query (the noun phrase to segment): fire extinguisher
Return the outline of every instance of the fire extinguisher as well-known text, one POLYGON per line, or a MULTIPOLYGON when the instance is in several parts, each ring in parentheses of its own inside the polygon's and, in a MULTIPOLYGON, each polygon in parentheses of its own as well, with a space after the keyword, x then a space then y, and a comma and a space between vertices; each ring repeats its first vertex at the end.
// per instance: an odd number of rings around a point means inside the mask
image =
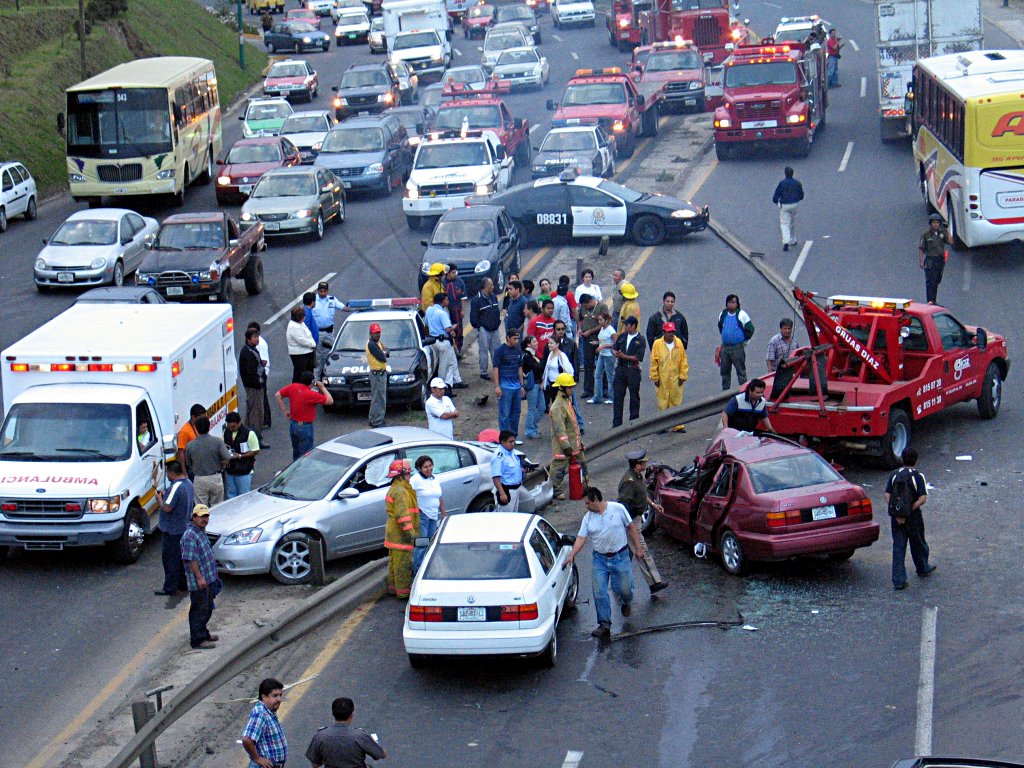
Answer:
POLYGON ((569 499, 578 501, 583 498, 584 489, 582 465, 577 460, 573 459, 570 463, 568 470, 569 486, 569 499))

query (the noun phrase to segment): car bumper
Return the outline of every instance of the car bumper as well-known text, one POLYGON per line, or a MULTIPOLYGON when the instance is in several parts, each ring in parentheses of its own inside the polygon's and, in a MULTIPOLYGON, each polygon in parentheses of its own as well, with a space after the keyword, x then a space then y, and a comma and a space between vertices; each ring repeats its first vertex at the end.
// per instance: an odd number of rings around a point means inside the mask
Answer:
MULTIPOLYGON (((312 217, 299 219, 286 219, 279 221, 266 221, 262 222, 264 226, 264 232, 266 236, 278 236, 309 233, 316 230, 316 220, 312 217)), ((256 222, 240 222, 241 232, 245 232, 256 224, 256 222)))
POLYGON ((478 630, 427 630, 411 628, 407 621, 403 628, 403 642, 408 653, 428 655, 460 656, 477 655, 536 655, 545 650, 555 629, 554 617, 550 617, 537 627, 524 629, 504 630, 490 627, 478 630))
POLYGON ((746 557, 751 560, 764 561, 783 560, 799 556, 825 554, 850 550, 869 546, 879 538, 879 523, 868 521, 802 532, 783 534, 761 534, 736 532, 746 557))
POLYGON ((219 570, 234 575, 251 575, 268 573, 270 569, 272 554, 276 541, 262 541, 254 544, 225 546, 219 543, 212 548, 219 570))
POLYGON ((670 217, 665 219, 666 235, 669 237, 677 237, 696 232, 704 231, 708 225, 709 217, 701 215, 690 219, 675 219, 670 217))
POLYGON ((99 546, 119 538, 123 532, 124 524, 123 520, 92 522, 77 521, 73 523, 32 523, 4 522, 0 523, 0 546, 9 546, 43 550, 58 550, 68 547, 99 546))
POLYGON ((432 197, 422 197, 414 199, 407 197, 403 197, 402 206, 406 215, 421 216, 441 216, 445 211, 465 205, 465 197, 474 196, 472 192, 464 195, 451 195, 432 197))
POLYGON ((281 89, 268 89, 264 88, 264 97, 282 98, 289 99, 297 98, 308 99, 312 98, 312 89, 309 87, 301 87, 303 88, 281 89))
POLYGON ((149 286, 157 291, 169 301, 185 301, 201 299, 214 299, 219 295, 221 287, 221 280, 216 282, 206 282, 167 286, 145 282, 136 284, 149 286), (176 291, 180 288, 180 293, 176 291))
POLYGON ((511 88, 531 86, 541 86, 543 81, 541 75, 538 73, 527 75, 518 75, 514 77, 506 77, 500 78, 499 82, 503 82, 508 83, 511 88))
POLYGON ((69 188, 73 199, 77 202, 109 196, 117 197, 125 196, 161 194, 174 194, 177 190, 175 179, 146 179, 134 182, 107 183, 96 181, 74 182, 69 183, 69 188))
POLYGON ((347 176, 338 175, 337 178, 343 182, 343 185, 346 190, 359 191, 382 190, 385 182, 385 177, 383 173, 364 173, 359 175, 347 176))
POLYGON ((112 283, 113 269, 113 263, 98 269, 77 270, 73 272, 66 270, 42 270, 34 269, 34 280, 36 285, 50 287, 75 286, 94 286, 112 283), (66 277, 61 280, 61 276, 70 276, 70 280, 66 277))
POLYGON ((664 96, 664 101, 672 105, 685 107, 690 106, 695 107, 705 102, 705 92, 703 89, 694 91, 676 91, 666 92, 664 96))
POLYGON ((387 103, 379 102, 374 102, 367 105, 346 105, 334 107, 335 115, 338 120, 364 113, 373 114, 378 114, 384 112, 388 107, 387 103))
MULTIPOLYGON (((326 388, 331 395, 336 405, 350 406, 358 404, 370 404, 370 388, 368 379, 361 379, 353 383, 339 384, 327 384, 326 388)), ((389 383, 387 389, 387 400, 389 404, 395 403, 408 404, 419 400, 422 390, 422 383, 418 380, 411 383, 396 384, 389 383)))
POLYGON ((257 181, 253 181, 251 184, 243 185, 217 185, 215 193, 218 203, 242 203, 247 200, 252 189, 257 181), (242 191, 243 186, 249 191, 242 191))
POLYGON ((330 43, 330 38, 319 40, 307 43, 299 41, 290 40, 277 47, 277 51, 282 51, 293 50, 297 44, 300 51, 327 49, 326 48, 330 43))
POLYGON ((718 130, 714 131, 714 139, 716 143, 744 143, 782 141, 807 138, 808 128, 805 124, 803 125, 768 127, 761 128, 718 130))
POLYGON ((575 15, 569 18, 559 17, 558 21, 562 25, 567 26, 581 24, 593 24, 595 21, 595 14, 593 13, 582 15, 575 15))
POLYGON ((369 35, 368 31, 356 31, 352 32, 334 33, 336 43, 366 41, 369 35))

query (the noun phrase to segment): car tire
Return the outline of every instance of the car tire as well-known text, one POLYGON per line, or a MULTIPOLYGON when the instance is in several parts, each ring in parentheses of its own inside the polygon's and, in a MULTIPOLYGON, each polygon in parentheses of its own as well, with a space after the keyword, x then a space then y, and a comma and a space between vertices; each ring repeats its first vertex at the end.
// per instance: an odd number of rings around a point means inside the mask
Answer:
POLYGON ((344 223, 346 216, 346 198, 342 197, 339 201, 339 205, 337 213, 333 219, 334 225, 340 225, 344 223))
POLYGON ((977 401, 979 415, 984 419, 994 419, 998 414, 1000 408, 1003 377, 1000 368, 994 361, 988 365, 982 384, 982 392, 977 401))
POLYGON ((251 254, 249 262, 243 276, 246 292, 251 296, 258 295, 263 292, 264 284, 264 266, 262 260, 258 254, 251 254))
POLYGON ((629 158, 633 156, 636 148, 636 138, 631 135, 629 137, 621 142, 617 143, 617 150, 623 158, 629 158))
POLYGON ((395 187, 392 176, 390 171, 388 171, 385 177, 384 183, 381 190, 381 197, 390 197, 395 187))
POLYGON ((50 286, 38 283, 36 283, 35 286, 38 293, 43 294, 47 294, 51 292, 50 286))
POLYGON ((328 52, 330 47, 329 42, 329 41, 323 45, 322 48, 323 52, 328 52))
POLYGON ((604 175, 605 178, 611 179, 614 177, 616 170, 616 164, 614 155, 613 153, 610 159, 609 166, 604 175))
POLYGON ((902 465, 901 452, 911 444, 911 420, 909 415, 903 408, 893 408, 890 413, 886 433, 882 439, 880 461, 884 468, 895 469, 902 465))
POLYGON ((644 535, 651 535, 657 528, 657 524, 655 511, 649 504, 645 509, 644 513, 641 514, 640 532, 644 535))
POLYGON ((954 252, 961 252, 965 250, 966 246, 960 236, 959 229, 956 222, 956 218, 954 210, 954 202, 952 196, 948 196, 946 203, 947 217, 951 242, 951 247, 954 252))
POLYGON ((734 156, 734 148, 729 145, 716 142, 715 145, 716 156, 719 161, 724 161, 732 159, 734 156))
POLYGON ((426 371, 422 371, 418 398, 417 396, 411 403, 413 410, 424 411, 426 400, 430 397, 431 393, 429 386, 429 382, 430 378, 426 371))
POLYGON ((723 567, 730 574, 736 576, 742 576, 746 568, 746 561, 738 538, 734 532, 726 528, 721 534, 719 541, 719 550, 723 567))
POLYGON ((32 221, 36 220, 38 216, 38 212, 36 200, 34 196, 29 198, 29 199, 24 216, 25 221, 32 221))
POLYGON ((489 494, 482 494, 471 502, 467 509, 469 513, 491 512, 495 511, 496 507, 493 495, 489 494))
POLYGON ((535 44, 536 45, 541 45, 542 43, 542 35, 539 31, 535 37, 534 36, 535 44))
POLYGON ((319 210, 317 214, 316 224, 314 229, 313 236, 316 241, 322 241, 324 237, 324 224, 323 211, 319 210))
POLYGON ((570 578, 570 583, 567 589, 562 611, 574 609, 576 605, 576 601, 578 597, 580 580, 577 566, 574 562, 571 567, 572 571, 570 578))
POLYGON ((143 550, 146 536, 145 519, 141 509, 136 506, 130 506, 126 515, 121 535, 114 541, 110 543, 111 553, 115 562, 124 565, 130 565, 138 560, 143 550))
POLYGON ((408 229, 415 231, 421 229, 421 221, 422 217, 418 216, 411 215, 407 215, 406 218, 408 229))
POLYGON ((115 263, 112 275, 112 280, 111 284, 116 287, 122 287, 124 284, 124 265, 122 261, 119 260, 115 263))
POLYGON ((301 47, 300 43, 296 42, 293 46, 293 52, 297 55, 301 53, 301 47))
POLYGON ((189 179, 190 167, 186 164, 182 181, 182 188, 172 194, 172 203, 174 207, 183 207, 185 203, 185 194, 189 179))
POLYGON ((414 654, 410 653, 408 656, 410 667, 417 670, 425 668, 427 664, 428 657, 422 654, 414 654))
POLYGON ((212 146, 208 146, 207 155, 207 162, 204 171, 198 179, 198 183, 202 185, 208 185, 214 178, 214 159, 212 146))
POLYGON ((268 54, 273 54, 275 51, 275 47, 273 43, 271 42, 266 42, 266 46, 268 54))
POLYGON ((221 278, 220 287, 216 296, 216 301, 225 304, 230 304, 232 295, 232 275, 227 271, 221 278))
POLYGON ((8 221, 5 208, 0 207, 0 233, 6 232, 8 227, 8 221))
POLYGON ((285 585, 296 585, 308 583, 312 575, 312 566, 310 556, 310 551, 313 546, 321 546, 319 540, 303 532, 292 532, 282 537, 275 546, 272 553, 270 567, 270 574, 278 582, 285 585))
POLYGON ((665 225, 661 218, 646 213, 635 220, 631 228, 631 239, 639 246, 654 246, 662 243, 665 238, 665 225))
POLYGON ((793 155, 798 158, 805 158, 809 156, 811 143, 810 133, 806 139, 798 138, 793 140, 793 155))
POLYGON ((542 668, 550 669, 556 667, 558 652, 557 629, 557 622, 552 629, 551 638, 547 646, 538 659, 542 668))

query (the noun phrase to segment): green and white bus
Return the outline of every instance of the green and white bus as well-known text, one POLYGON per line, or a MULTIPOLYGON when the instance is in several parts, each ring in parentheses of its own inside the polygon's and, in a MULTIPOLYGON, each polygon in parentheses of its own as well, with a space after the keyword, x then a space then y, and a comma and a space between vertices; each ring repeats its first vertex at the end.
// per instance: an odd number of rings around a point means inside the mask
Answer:
POLYGON ((222 124, 216 73, 211 60, 186 57, 158 57, 126 62, 66 90, 67 171, 71 194, 76 201, 86 201, 92 206, 100 205, 103 198, 142 195, 173 195, 177 204, 183 204, 185 188, 193 182, 208 183, 215 175, 215 161, 222 149, 222 124))

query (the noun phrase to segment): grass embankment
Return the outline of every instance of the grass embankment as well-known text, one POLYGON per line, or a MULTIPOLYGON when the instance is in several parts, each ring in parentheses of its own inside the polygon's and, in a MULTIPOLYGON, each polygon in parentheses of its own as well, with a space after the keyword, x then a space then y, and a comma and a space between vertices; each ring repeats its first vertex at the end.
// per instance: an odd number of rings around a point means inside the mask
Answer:
MULTIPOLYGON (((36 178, 43 196, 66 188, 64 141, 56 131, 56 115, 65 110, 64 89, 82 80, 80 73, 79 42, 72 26, 79 10, 75 0, 21 0, 21 11, 16 10, 14 0, 0 0, 0 159, 15 158, 25 163, 36 178)), ((260 49, 247 45, 245 72, 238 65, 238 35, 193 0, 128 0, 128 11, 120 18, 95 24, 85 41, 88 77, 131 59, 161 55, 188 55, 213 59, 218 75, 222 107, 226 107, 237 94, 254 82, 266 65, 266 54, 260 49)))

